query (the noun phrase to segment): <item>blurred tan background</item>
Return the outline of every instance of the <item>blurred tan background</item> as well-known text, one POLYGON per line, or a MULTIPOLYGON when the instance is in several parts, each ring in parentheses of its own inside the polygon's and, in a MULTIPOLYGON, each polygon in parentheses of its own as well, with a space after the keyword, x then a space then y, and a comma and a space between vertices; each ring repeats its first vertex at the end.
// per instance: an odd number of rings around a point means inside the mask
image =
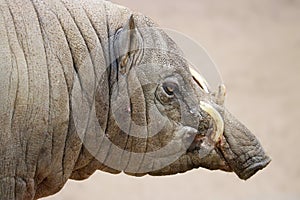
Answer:
POLYGON ((300 199, 300 93, 300 29, 300 1, 294 0, 229 0, 225 1, 215 0, 206 1, 202 0, 154 0, 150 1, 132 0, 113 0, 117 3, 148 15, 163 27, 171 28, 188 35, 204 46, 219 67, 228 91, 226 103, 228 109, 247 125, 260 140, 265 149, 272 158, 271 164, 265 169, 246 182, 240 180, 233 174, 229 174, 219 171, 212 172, 204 169, 194 170, 185 174, 167 177, 148 177, 136 178, 127 176, 123 174, 117 176, 99 172, 95 174, 88 180, 81 182, 69 181, 60 193, 46 199, 53 200, 71 199, 76 200, 85 199, 94 200, 103 199, 142 200, 159 199, 220 200, 250 200, 254 199, 269 200, 293 200, 300 199))

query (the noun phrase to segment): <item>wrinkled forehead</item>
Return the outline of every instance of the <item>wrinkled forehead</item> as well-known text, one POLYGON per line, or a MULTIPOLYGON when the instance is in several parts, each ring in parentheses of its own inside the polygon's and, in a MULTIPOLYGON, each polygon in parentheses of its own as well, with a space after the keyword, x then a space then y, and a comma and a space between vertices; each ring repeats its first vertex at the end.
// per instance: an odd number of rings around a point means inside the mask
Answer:
POLYGON ((135 14, 134 16, 137 29, 141 36, 143 41, 143 48, 146 49, 151 50, 155 50, 159 53, 167 54, 169 58, 174 58, 171 60, 176 60, 175 58, 181 60, 177 57, 183 57, 183 53, 176 43, 166 33, 167 29, 160 27, 152 21, 149 17, 139 14, 135 14))
POLYGON ((141 35, 143 42, 143 49, 149 59, 151 56, 154 60, 153 62, 154 62, 156 57, 160 63, 164 62, 167 64, 171 64, 175 66, 180 64, 181 65, 187 65, 187 63, 184 57, 183 53, 178 45, 165 33, 164 29, 157 27, 144 27, 140 28, 138 27, 137 29, 141 35))
POLYGON ((183 53, 173 40, 161 29, 156 27, 143 27, 137 29, 141 35, 142 41, 142 48, 138 50, 143 57, 138 61, 141 66, 146 73, 151 74, 155 79, 155 75, 161 78, 174 75, 176 74, 181 75, 183 79, 187 79, 191 78, 189 71, 189 63, 185 58, 183 53))

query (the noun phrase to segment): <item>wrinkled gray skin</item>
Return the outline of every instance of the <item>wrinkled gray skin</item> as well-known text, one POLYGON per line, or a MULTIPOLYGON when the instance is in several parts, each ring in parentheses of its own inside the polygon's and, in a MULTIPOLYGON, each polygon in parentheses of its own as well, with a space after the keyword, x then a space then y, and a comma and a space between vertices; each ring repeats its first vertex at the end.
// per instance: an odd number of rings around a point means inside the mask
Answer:
MULTIPOLYGON (((74 1, 70 0, 1 0, 0 30, 0 92, 1 96, 0 101, 0 193, 1 199, 35 199, 47 196, 58 192, 69 178, 79 180, 85 179, 98 170, 119 174, 120 170, 113 169, 98 161, 85 147, 77 132, 72 105, 76 100, 73 87, 77 81, 84 88, 90 88, 84 80, 91 79, 99 80, 95 95, 96 116, 107 137, 116 145, 128 151, 146 153, 162 147, 168 143, 177 142, 191 137, 174 138, 180 133, 192 137, 193 142, 178 160, 163 168, 145 173, 127 173, 134 176, 148 175, 167 175, 185 172, 194 168, 202 167, 235 172, 242 179, 246 179, 267 165, 270 160, 265 154, 257 139, 237 120, 217 102, 214 95, 205 93, 195 82, 190 74, 187 62, 179 56, 149 49, 133 51, 143 45, 144 41, 151 39, 176 53, 181 54, 172 40, 161 31, 154 33, 146 32, 143 27, 157 27, 149 18, 108 2, 93 0, 74 1), (143 64, 152 63, 151 67, 145 65, 141 74, 136 74, 142 87, 130 100, 130 115, 134 121, 146 126, 149 121, 148 111, 149 105, 155 105, 159 114, 155 120, 166 120, 166 125, 157 135, 142 139, 137 137, 129 136, 120 130, 111 114, 111 105, 114 96, 118 95, 118 82, 121 77, 129 77, 134 67, 143 64), (210 140, 211 134, 207 129, 213 124, 212 118, 198 106, 201 100, 209 103, 222 115, 225 125, 224 134, 219 142, 214 142, 210 140), (162 85, 170 81, 176 85, 171 85, 175 90, 173 95, 168 95, 162 85), (122 31, 132 29, 127 38, 117 36, 116 31, 123 27, 122 31), (206 149, 200 145, 205 140, 210 141, 211 148, 206 149), (96 46, 101 47, 101 51, 93 52, 96 46), (121 54, 123 50, 131 52, 125 56, 121 54), (116 62, 111 61, 112 56, 118 57, 116 62), (204 157, 198 155, 208 150, 204 157), (156 84, 146 84, 147 80, 156 84), (185 117, 181 120, 180 111, 185 117), (199 130, 196 135, 192 130, 199 130)), ((112 151, 104 150, 101 142, 96 144, 97 152, 107 154, 107 160, 114 158, 112 151)), ((94 132, 84 135, 84 141, 94 141, 94 132)), ((128 164, 120 168, 126 172, 128 164)), ((90 89, 83 89, 87 94, 90 89)), ((178 142, 184 145, 185 141, 178 142)), ((133 164, 142 165, 138 162, 133 164)))

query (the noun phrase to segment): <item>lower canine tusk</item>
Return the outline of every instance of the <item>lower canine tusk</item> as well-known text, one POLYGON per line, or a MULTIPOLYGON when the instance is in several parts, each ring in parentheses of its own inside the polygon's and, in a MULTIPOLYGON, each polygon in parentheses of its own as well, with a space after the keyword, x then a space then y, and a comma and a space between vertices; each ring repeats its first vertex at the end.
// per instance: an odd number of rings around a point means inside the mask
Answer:
POLYGON ((203 101, 200 101, 200 108, 206 112, 212 117, 216 124, 216 130, 213 136, 212 135, 212 140, 217 143, 218 142, 221 140, 224 130, 224 122, 222 117, 218 111, 209 104, 203 101))

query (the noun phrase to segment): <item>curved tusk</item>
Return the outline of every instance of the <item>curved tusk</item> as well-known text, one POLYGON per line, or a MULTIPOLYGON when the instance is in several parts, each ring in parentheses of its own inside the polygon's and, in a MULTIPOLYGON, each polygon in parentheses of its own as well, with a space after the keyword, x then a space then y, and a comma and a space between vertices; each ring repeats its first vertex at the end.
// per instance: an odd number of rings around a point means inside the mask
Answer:
POLYGON ((189 68, 191 73, 193 77, 199 85, 199 86, 203 88, 203 89, 206 93, 210 93, 209 85, 205 79, 195 70, 191 67, 189 68))
POLYGON ((220 114, 214 107, 207 103, 203 101, 200 101, 200 108, 206 112, 212 117, 216 124, 216 130, 214 134, 212 135, 211 139, 216 143, 220 141, 223 135, 224 129, 224 122, 222 116, 220 114))

